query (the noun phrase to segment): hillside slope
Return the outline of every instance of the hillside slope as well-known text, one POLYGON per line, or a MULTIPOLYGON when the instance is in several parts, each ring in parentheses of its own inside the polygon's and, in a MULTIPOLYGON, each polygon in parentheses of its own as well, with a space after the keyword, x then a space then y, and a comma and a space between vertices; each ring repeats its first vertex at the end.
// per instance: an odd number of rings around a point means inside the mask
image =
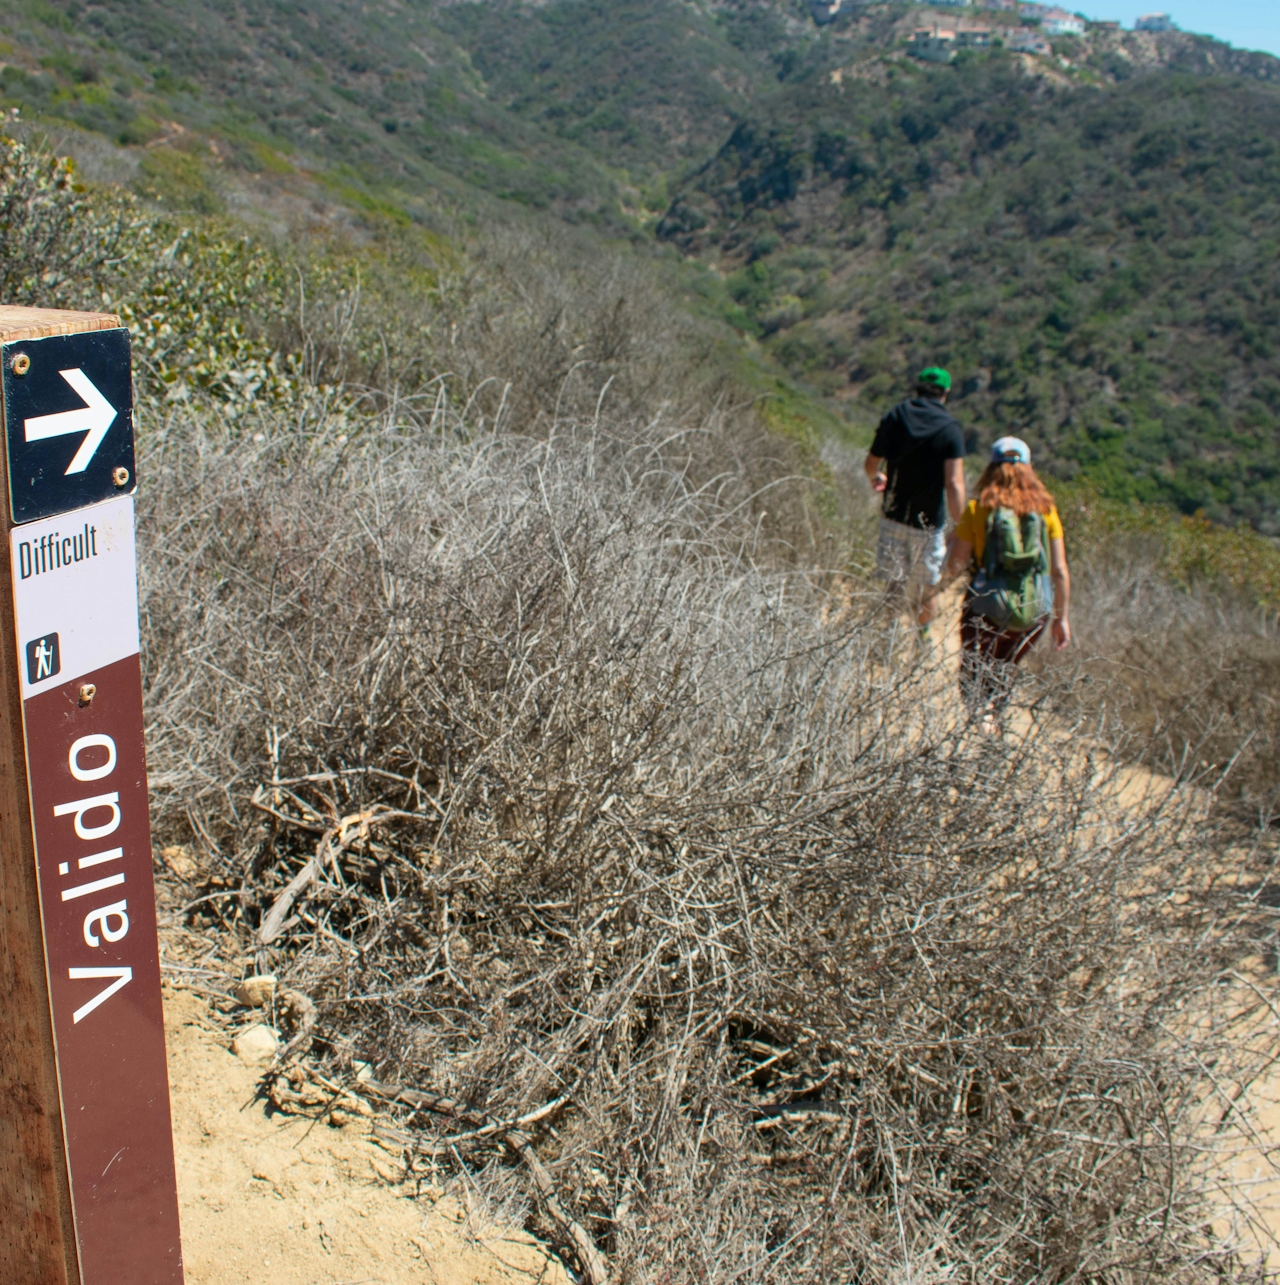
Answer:
POLYGON ((1260 78, 1166 73, 1103 86, 1050 78, 1047 66, 992 50, 928 69, 891 54, 859 63, 840 79, 783 88, 741 123, 715 157, 678 193, 658 232, 687 252, 718 260, 742 319, 788 367, 838 398, 859 400, 870 414, 928 360, 953 366, 961 381, 960 415, 988 441, 1008 430, 1026 434, 1058 474, 1084 473, 1113 495, 1165 501, 1280 532, 1280 284, 1275 233, 1280 195, 1280 89, 1260 78))
POLYGON ((101 0, 86 6, 78 0, 4 0, 0 101, 96 130, 132 146, 176 141, 175 126, 213 140, 212 160, 280 177, 299 167, 351 201, 421 214, 442 187, 456 197, 470 187, 529 205, 553 207, 564 215, 630 226, 620 209, 666 204, 662 178, 699 163, 719 145, 742 109, 814 40, 815 30, 798 0, 735 0, 719 6, 684 0, 580 0, 533 6, 501 0, 455 4, 432 0, 389 0, 356 8, 331 0, 300 6, 278 3, 224 5, 212 0, 101 0))
POLYGON ((305 6, 262 4, 226 6, 205 0, 174 4, 150 0, 109 0, 86 8, 73 0, 35 6, 6 2, 7 63, 0 78, 3 100, 140 146, 175 140, 175 125, 198 134, 181 144, 206 164, 224 164, 285 179, 295 167, 316 176, 335 194, 366 208, 421 213, 441 188, 457 197, 468 185, 525 203, 595 210, 608 203, 611 184, 594 158, 562 139, 549 141, 514 115, 491 105, 465 53, 435 26, 428 4, 348 6, 332 0, 305 6))
POLYGON ((830 46, 808 18, 805 5, 782 0, 738 0, 712 5, 679 0, 567 0, 536 6, 514 0, 442 5, 438 16, 484 78, 491 98, 506 105, 514 114, 561 138, 581 143, 601 159, 639 181, 648 199, 661 192, 664 181, 700 164, 723 142, 744 110, 764 92, 825 57, 830 46))
MULTIPOLYGON (((1028 434, 1053 473, 1084 476, 1112 497, 1160 501, 1280 533, 1280 314, 1274 233, 1280 180, 1280 61, 1192 35, 1100 31, 1056 42, 1051 59, 974 51, 950 66, 924 66, 905 57, 905 39, 919 22, 955 22, 955 13, 896 3, 848 7, 830 27, 815 27, 802 0, 382 0, 354 9, 335 0, 306 5, 143 0, 0 0, 6 23, 0 101, 54 127, 63 120, 104 135, 140 157, 139 191, 175 209, 217 213, 231 180, 351 209, 370 222, 438 223, 442 207, 488 222, 515 202, 651 248, 651 232, 689 258, 706 307, 737 328, 747 348, 864 430, 923 360, 944 360, 960 374, 962 416, 986 440, 1010 429, 1028 434)), ((970 12, 1000 35, 1010 15, 970 12)))

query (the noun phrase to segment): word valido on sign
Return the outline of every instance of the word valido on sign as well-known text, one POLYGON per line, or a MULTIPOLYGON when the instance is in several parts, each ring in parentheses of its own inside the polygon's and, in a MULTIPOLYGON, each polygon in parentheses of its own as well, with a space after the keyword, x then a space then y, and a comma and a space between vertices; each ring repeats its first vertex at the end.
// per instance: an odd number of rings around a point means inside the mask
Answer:
POLYGON ((37 877, 76 1234, 85 1285, 177 1285, 181 1274, 165 1060, 143 733, 132 497, 125 496, 81 511, 17 527, 10 533, 12 583, 22 659, 20 670, 37 877))
MULTIPOLYGON (((93 844, 118 830, 122 820, 118 790, 53 806, 54 817, 72 817, 76 837, 93 844), (107 813, 107 819, 91 826, 86 817, 99 811, 107 813)), ((72 743, 68 757, 70 773, 77 781, 94 781, 109 777, 116 767, 118 758, 115 742, 109 735, 99 733, 81 737, 72 743), (106 761, 100 766, 85 768, 81 761, 81 755, 92 748, 106 751, 106 761)), ((92 907, 84 916, 82 935, 88 948, 100 948, 104 941, 114 944, 124 939, 130 930, 127 898, 92 907)), ((111 983, 73 1011, 73 1026, 101 1007, 133 979, 133 969, 126 965, 68 967, 68 980, 108 979, 111 983)), ((126 873, 121 869, 107 876, 61 889, 61 901, 66 902, 94 897, 126 884, 126 873)), ((82 856, 76 860, 77 873, 124 860, 124 847, 116 847, 82 856)), ((59 875, 70 875, 70 861, 59 862, 59 875)))

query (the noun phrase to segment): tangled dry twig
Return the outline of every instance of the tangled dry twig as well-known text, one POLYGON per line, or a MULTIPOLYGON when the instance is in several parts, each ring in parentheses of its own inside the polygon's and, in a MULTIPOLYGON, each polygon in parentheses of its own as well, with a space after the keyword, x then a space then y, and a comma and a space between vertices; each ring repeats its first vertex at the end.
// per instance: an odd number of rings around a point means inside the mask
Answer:
POLYGON ((187 426, 151 442, 155 512, 192 514, 146 550, 147 659, 161 823, 201 840, 232 895, 192 905, 317 1005, 316 1050, 335 1082, 354 1059, 376 1063, 379 1079, 464 1108, 465 1140, 402 1121, 431 1163, 497 1185, 512 1135, 536 1145, 546 1233, 587 1269, 597 1253, 618 1279, 782 1282, 930 1278, 975 1281, 1201 1279, 1233 1262, 1237 1247, 1205 1232, 1221 1197, 1205 1149, 1230 1148, 1236 1108, 1266 1051, 1238 1034, 1261 1004, 1216 1005, 1223 970, 1270 949, 1259 852, 1237 852, 1226 880, 1205 792, 1175 784, 1138 798, 1102 728, 1050 718, 1051 678, 1025 692, 1020 737, 994 742, 952 714, 949 678, 898 654, 904 641, 854 596, 832 597, 829 580, 764 557, 741 478, 714 473, 716 434, 607 436, 594 424, 547 442, 434 435, 390 421, 342 444, 321 423, 270 437, 253 469, 222 467, 224 447, 187 426), (1225 1122, 1207 1141, 1206 1113, 1225 1122))
POLYGON ((384 1085, 372 1080, 366 1086, 389 1101, 402 1103, 416 1109, 424 1109, 473 1124, 472 1132, 452 1136, 448 1141, 449 1145, 497 1136, 517 1154, 527 1167, 543 1205, 556 1224, 569 1238, 581 1264, 588 1285, 607 1285, 609 1277, 606 1265, 589 1234, 565 1209, 556 1192, 555 1185, 533 1146, 532 1139, 519 1126, 543 1119, 566 1102, 568 1098, 561 1098, 514 1122, 505 1123, 493 1120, 453 1099, 416 1090, 384 1085))

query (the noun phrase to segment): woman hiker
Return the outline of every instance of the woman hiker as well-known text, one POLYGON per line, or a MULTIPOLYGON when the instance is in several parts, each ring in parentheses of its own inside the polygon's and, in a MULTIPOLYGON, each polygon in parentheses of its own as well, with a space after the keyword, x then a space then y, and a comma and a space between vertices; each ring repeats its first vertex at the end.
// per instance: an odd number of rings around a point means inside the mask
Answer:
POLYGON ((1015 669, 1049 626, 1058 651, 1070 642, 1069 608, 1070 582, 1062 524, 1052 498, 1032 467, 1029 446, 1017 437, 1002 437, 992 447, 990 461, 977 486, 977 498, 968 502, 952 536, 944 584, 966 569, 971 571, 961 617, 961 690, 973 709, 983 709, 989 719, 997 718, 1010 692, 1015 669))

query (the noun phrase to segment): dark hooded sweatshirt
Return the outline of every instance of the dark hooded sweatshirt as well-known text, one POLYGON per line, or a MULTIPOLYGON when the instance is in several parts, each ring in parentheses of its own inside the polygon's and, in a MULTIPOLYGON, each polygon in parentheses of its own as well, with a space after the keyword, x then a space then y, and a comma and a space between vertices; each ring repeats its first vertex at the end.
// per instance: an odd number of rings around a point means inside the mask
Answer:
POLYGON ((888 519, 916 529, 941 529, 946 525, 945 478, 944 462, 964 457, 964 437, 960 426, 937 400, 915 397, 897 405, 881 419, 870 453, 886 461, 887 483, 883 498, 883 514, 888 519))

